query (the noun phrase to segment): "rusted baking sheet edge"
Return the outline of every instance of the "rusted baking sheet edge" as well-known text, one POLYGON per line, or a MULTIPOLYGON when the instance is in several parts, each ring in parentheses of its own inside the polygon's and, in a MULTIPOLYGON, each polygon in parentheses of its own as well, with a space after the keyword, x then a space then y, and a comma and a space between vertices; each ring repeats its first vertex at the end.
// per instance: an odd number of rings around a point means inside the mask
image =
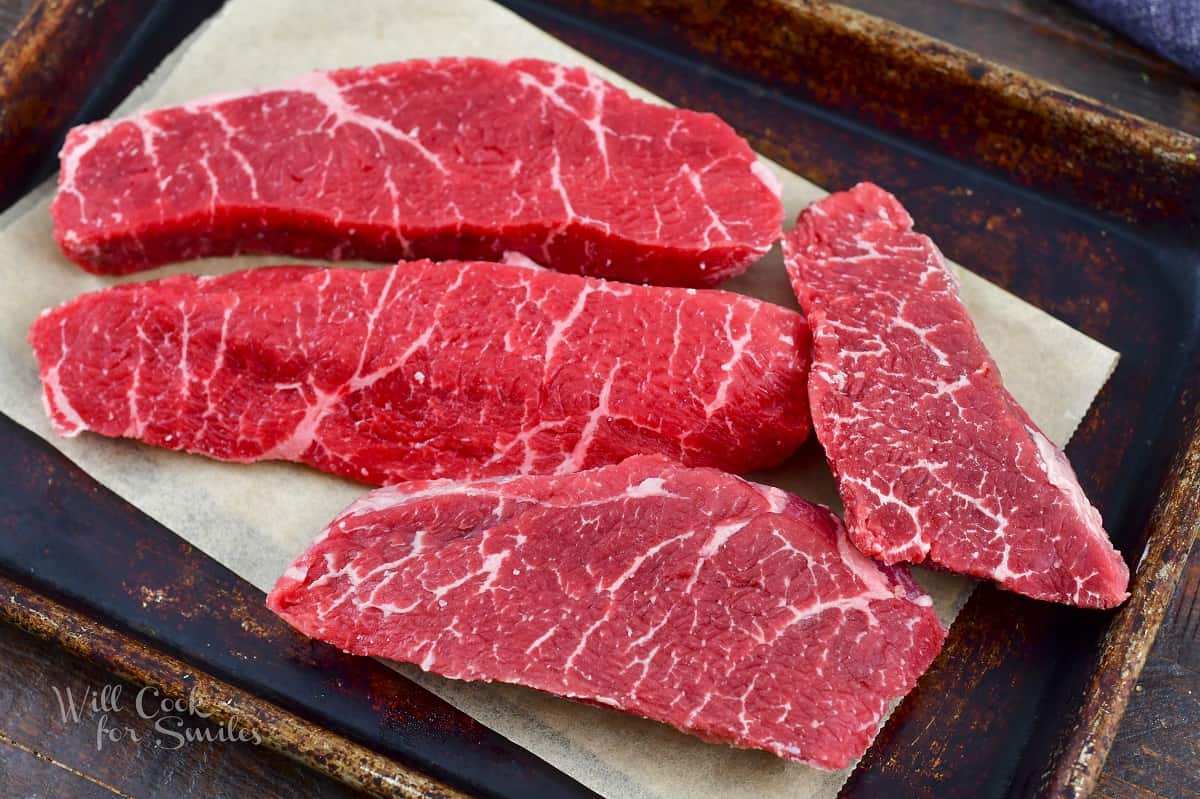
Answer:
POLYGON ((1137 682, 1180 579, 1191 548, 1200 533, 1200 404, 1194 407, 1183 444, 1171 466, 1150 522, 1147 548, 1138 566, 1130 597, 1107 630, 1100 659, 1079 709, 1077 726, 1063 743, 1053 771, 1047 778, 1045 794, 1066 799, 1082 799, 1093 792, 1131 694, 1137 682))
POLYGON ((327 774, 355 788, 380 797, 404 797, 408 799, 466 799, 466 794, 303 720, 270 703, 245 692, 52 601, 11 580, 0 575, 0 622, 11 624, 39 638, 56 643, 70 653, 108 669, 117 676, 139 685, 151 685, 173 699, 192 697, 196 705, 218 723, 233 721, 244 730, 257 733, 264 745, 308 767, 327 774))

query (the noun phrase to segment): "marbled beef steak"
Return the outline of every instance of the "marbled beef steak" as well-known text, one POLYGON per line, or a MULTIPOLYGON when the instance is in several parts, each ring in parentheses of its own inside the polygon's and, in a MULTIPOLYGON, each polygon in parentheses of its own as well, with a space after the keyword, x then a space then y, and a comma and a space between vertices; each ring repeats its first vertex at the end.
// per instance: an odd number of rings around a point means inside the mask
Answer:
POLYGON ((928 598, 901 567, 880 566, 855 550, 831 512, 791 495, 713 470, 681 467, 660 456, 636 456, 616 465, 560 476, 404 483, 371 492, 346 509, 284 573, 267 600, 272 609, 305 633, 353 653, 415 663, 424 669, 458 679, 511 682, 656 719, 711 741, 756 748, 827 769, 845 767, 866 750, 891 702, 908 691, 939 650, 944 634, 928 598))
POLYGON ((389 262, 414 258, 495 260, 508 249, 561 271, 664 285, 709 286, 748 267, 779 237, 782 214, 778 184, 737 134, 716 116, 646 104, 584 70, 533 60, 500 63, 481 59, 446 58, 313 73, 289 84, 86 125, 71 130, 62 151, 59 192, 52 209, 57 239, 67 256, 92 272, 119 274, 200 256, 267 252, 330 259, 359 258, 389 262))
POLYGON ((633 453, 663 453, 688 464, 744 472, 779 463, 806 438, 809 428, 806 393, 809 332, 801 314, 747 297, 720 291, 639 286, 497 263, 424 261, 371 270, 284 267, 250 270, 211 278, 179 276, 92 293, 45 312, 34 322, 29 335, 41 367, 46 407, 56 430, 66 436, 89 430, 232 461, 294 460, 374 485, 420 478, 563 472, 619 461, 633 453))
POLYGON ((815 431, 837 476, 850 537, 862 552, 887 562, 920 562, 997 582, 1001 587, 1041 599, 1088 607, 1112 607, 1127 598, 1128 568, 1110 543, 1097 510, 1089 502, 1064 454, 1047 439, 1003 386, 999 372, 959 299, 958 285, 931 239, 912 231, 912 219, 896 199, 875 185, 862 184, 808 207, 784 240, 785 260, 797 296, 813 329, 813 364, 809 384, 815 431))

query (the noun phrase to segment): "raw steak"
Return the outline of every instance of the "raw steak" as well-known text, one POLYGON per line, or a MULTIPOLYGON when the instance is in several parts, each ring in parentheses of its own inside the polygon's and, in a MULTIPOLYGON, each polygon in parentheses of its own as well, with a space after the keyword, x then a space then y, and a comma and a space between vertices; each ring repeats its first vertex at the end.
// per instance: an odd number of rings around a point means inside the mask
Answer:
POLYGON ((282 576, 267 600, 271 608, 303 632, 354 653, 406 661, 451 678, 515 683, 660 720, 706 740, 762 749, 825 769, 846 767, 868 747, 890 702, 906 693, 939 651, 944 635, 930 602, 902 567, 881 567, 852 548, 838 519, 827 510, 780 491, 707 469, 686 469, 658 456, 637 456, 618 464, 562 477, 521 477, 472 482, 437 481, 402 484, 371 492, 344 511, 282 576))
POLYGON ((416 478, 563 472, 614 462, 640 452, 661 452, 686 463, 746 471, 782 461, 807 435, 808 330, 800 313, 721 291, 635 286, 504 264, 424 261, 375 270, 275 267, 204 279, 185 275, 91 293, 41 315, 29 334, 40 364, 45 403, 57 432, 70 436, 87 429, 232 461, 295 460, 374 485, 416 478))
POLYGON ((957 283, 931 239, 913 232, 911 218, 895 198, 872 184, 862 184, 806 208, 783 244, 791 282, 813 330, 813 365, 808 386, 815 430, 837 476, 851 538, 862 552, 887 562, 927 562, 948 570, 993 580, 1004 588, 1037 598, 1088 607, 1112 607, 1127 597, 1128 569, 1107 538, 1098 511, 1089 503, 1064 454, 1043 435, 1004 387, 998 371, 959 299, 957 283))
POLYGON ((57 238, 67 256, 92 272, 120 274, 182 259, 240 253, 276 253, 332 259, 359 258, 391 262, 404 258, 495 260, 504 250, 518 251, 561 271, 664 285, 708 286, 745 269, 779 237, 782 215, 778 183, 731 128, 715 116, 642 103, 584 70, 533 60, 500 63, 479 59, 447 58, 310 74, 287 85, 81 126, 71 131, 61 154, 60 189, 52 210, 57 238))

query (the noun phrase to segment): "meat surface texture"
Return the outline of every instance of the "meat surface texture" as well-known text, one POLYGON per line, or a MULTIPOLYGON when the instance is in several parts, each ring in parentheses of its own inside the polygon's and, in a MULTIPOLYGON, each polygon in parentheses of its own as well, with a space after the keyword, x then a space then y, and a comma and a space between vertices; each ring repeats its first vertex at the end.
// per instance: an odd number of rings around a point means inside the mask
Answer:
POLYGON ((1003 386, 1000 375, 959 298, 958 285, 932 240, 913 231, 911 217, 894 197, 872 184, 862 184, 808 207, 783 242, 791 282, 813 330, 813 365, 808 386, 815 431, 836 474, 851 539, 863 553, 887 562, 926 562, 944 569, 996 581, 1001 587, 1040 599, 1098 608, 1115 606, 1127 598, 1128 568, 1110 543, 1097 510, 1089 502, 1064 454, 1042 433, 1003 386))
POLYGON ((637 286, 495 263, 424 261, 371 270, 275 267, 206 278, 185 275, 106 289, 42 313, 29 334, 40 365, 47 411, 58 433, 69 436, 88 430, 231 461, 292 460, 375 485, 410 479, 576 471, 643 452, 666 454, 685 463, 742 472, 781 462, 803 441, 809 430, 806 392, 809 335, 800 313, 722 291, 637 286))
POLYGON ((501 63, 480 59, 447 58, 314 73, 286 85, 80 126, 70 131, 61 154, 59 190, 52 209, 57 239, 66 256, 92 272, 120 274, 199 256, 261 253, 332 259, 358 258, 387 262, 413 258, 496 260, 505 250, 519 252, 560 271, 663 285, 710 286, 745 269, 778 238, 783 213, 777 181, 729 126, 713 115, 642 103, 585 70, 534 60, 501 63))
POLYGON ((683 468, 659 456, 637 456, 615 465, 569 475, 407 483, 372 491, 345 510, 283 575, 268 598, 269 607, 302 632, 353 653, 405 661, 450 678, 514 683, 656 719, 710 741, 762 749, 825 769, 844 768, 866 750, 891 702, 909 691, 937 653, 945 636, 927 597, 902 567, 882 567, 855 551, 832 513, 777 489, 747 482, 715 470, 683 468))

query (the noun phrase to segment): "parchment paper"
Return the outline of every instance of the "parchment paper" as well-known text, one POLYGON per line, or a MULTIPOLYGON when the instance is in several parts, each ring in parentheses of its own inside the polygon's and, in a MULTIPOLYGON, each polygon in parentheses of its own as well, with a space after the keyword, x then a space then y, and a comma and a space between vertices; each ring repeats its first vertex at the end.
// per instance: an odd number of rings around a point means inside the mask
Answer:
MULTIPOLYGON (((53 437, 42 409, 36 365, 25 339, 28 326, 40 309, 121 281, 88 275, 62 258, 54 242, 47 210, 53 188, 47 184, 5 216, 0 249, 0 410, 51 442, 95 478, 265 591, 318 530, 364 489, 302 467, 283 464, 233 465, 90 435, 68 440, 53 437)), ((331 68, 418 57, 473 55, 504 59, 531 56, 588 66, 640 96, 651 96, 487 0, 361 0, 350 5, 322 0, 231 0, 220 14, 188 42, 121 109, 168 105, 207 95, 284 81, 314 68, 331 68)), ((659 724, 509 686, 457 683, 404 667, 403 671, 452 703, 608 797, 833 797, 846 773, 824 774, 765 754, 706 744, 659 724)), ((1055 443, 1065 443, 1116 364, 1116 353, 962 269, 964 299, 1012 392, 1055 443)), ((760 477, 814 500, 838 506, 832 479, 816 445, 810 441, 790 464, 760 477)), ((733 287, 795 308, 777 251, 734 282, 733 287)), ((970 592, 970 581, 916 570, 947 624, 970 592)), ((127 278, 135 281, 182 271, 216 273, 295 258, 235 258, 187 263, 127 278)), ((825 192, 771 164, 784 185, 788 224, 802 207, 825 192)))

